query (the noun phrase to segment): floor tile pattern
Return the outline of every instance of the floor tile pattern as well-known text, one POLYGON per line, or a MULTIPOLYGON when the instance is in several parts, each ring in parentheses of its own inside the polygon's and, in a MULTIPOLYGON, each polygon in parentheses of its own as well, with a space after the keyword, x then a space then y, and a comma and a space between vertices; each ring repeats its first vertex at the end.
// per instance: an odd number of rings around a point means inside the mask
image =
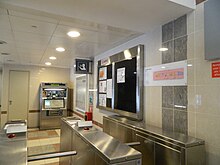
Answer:
MULTIPOLYGON (((28 156, 31 156, 41 154, 51 153, 60 151, 60 131, 59 129, 53 130, 43 130, 43 131, 34 129, 36 130, 29 130, 28 133, 28 143, 27 141, 28 149, 28 156)), ((59 165, 59 158, 55 158, 53 159, 49 159, 38 161, 29 162, 28 165, 59 165)))

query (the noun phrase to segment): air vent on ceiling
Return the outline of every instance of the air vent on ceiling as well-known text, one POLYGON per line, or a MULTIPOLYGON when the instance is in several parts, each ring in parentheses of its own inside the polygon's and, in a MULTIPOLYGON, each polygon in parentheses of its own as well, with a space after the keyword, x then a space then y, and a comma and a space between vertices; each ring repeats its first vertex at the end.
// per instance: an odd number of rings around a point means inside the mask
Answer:
POLYGON ((6 44, 8 43, 2 40, 0 40, 0 44, 6 44))
POLYGON ((11 54, 9 53, 1 53, 1 55, 5 55, 6 56, 11 54))

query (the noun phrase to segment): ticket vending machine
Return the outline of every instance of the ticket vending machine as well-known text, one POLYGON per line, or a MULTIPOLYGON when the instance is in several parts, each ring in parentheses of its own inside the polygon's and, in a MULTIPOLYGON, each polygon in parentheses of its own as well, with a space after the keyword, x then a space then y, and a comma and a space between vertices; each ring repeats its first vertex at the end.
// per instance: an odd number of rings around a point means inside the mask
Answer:
POLYGON ((66 117, 67 115, 67 109, 68 89, 66 85, 67 84, 62 83, 41 83, 40 90, 40 129, 51 129, 60 128, 60 122, 62 117, 66 117))

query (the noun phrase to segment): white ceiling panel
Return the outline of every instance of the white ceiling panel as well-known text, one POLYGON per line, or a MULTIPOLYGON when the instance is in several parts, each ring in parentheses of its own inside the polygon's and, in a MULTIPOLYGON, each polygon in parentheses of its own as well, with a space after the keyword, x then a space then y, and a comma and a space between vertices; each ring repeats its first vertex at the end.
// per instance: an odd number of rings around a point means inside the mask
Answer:
POLYGON ((9 14, 12 16, 21 17, 21 18, 25 18, 33 20, 41 21, 50 23, 57 24, 59 21, 59 19, 52 18, 45 16, 41 16, 28 13, 20 12, 12 10, 9 10, 9 14))
POLYGON ((22 18, 20 17, 10 16, 10 21, 12 26, 12 30, 15 32, 24 32, 40 34, 44 35, 51 36, 54 31, 56 27, 56 24, 50 23, 39 21, 38 21, 31 19, 22 18))
MULTIPOLYGON (((168 1, 170 0, 139 0, 138 2, 133 0, 122 0, 118 1, 114 0, 110 1, 96 0, 73 0, 52 0, 36 0, 1 0, 0 5, 5 8, 0 8, 0 40, 4 40, 8 42, 8 46, 2 47, 0 45, 0 52, 13 50, 14 63, 19 63, 31 65, 44 65, 50 56, 56 56, 57 60, 52 62, 54 67, 68 67, 72 66, 75 58, 84 58, 93 57, 141 35, 155 27, 161 25, 190 11, 190 8, 174 3, 168 1), (82 35, 78 38, 71 38, 67 36, 67 32, 71 30, 78 30, 82 35), (60 53, 55 51, 55 47, 64 47, 67 51, 60 53), (10 44, 14 44, 13 48, 10 44)), ((2 61, 8 63, 6 57, 1 57, 2 61)))
POLYGON ((16 42, 22 41, 27 42, 29 42, 37 44, 41 44, 43 45, 48 44, 49 40, 50 40, 50 36, 46 35, 42 35, 30 33, 22 32, 13 32, 15 39, 16 42))
POLYGON ((3 8, 0 8, 0 15, 7 15, 7 9, 3 8))
POLYGON ((11 30, 9 29, 0 29, 0 40, 2 40, 8 43, 9 42, 14 42, 14 38, 11 30))
POLYGON ((26 48, 26 49, 21 48, 17 48, 17 51, 20 57, 25 56, 33 56, 31 55, 36 56, 40 56, 41 58, 42 54, 43 56, 44 50, 38 49, 34 49, 28 48, 30 49, 26 48))
POLYGON ((1 29, 8 30, 12 29, 11 28, 11 27, 8 15, 0 15, 0 25, 1 29))
POLYGON ((53 36, 51 39, 49 44, 48 47, 51 48, 55 49, 57 47, 63 47, 68 50, 72 49, 77 43, 79 43, 83 42, 79 40, 79 37, 78 39, 74 39, 67 36, 63 37, 61 37, 53 36))
POLYGON ((47 48, 47 49, 44 54, 44 56, 48 56, 48 57, 50 56, 63 57, 61 58, 66 57, 70 56, 71 52, 70 50, 66 50, 63 52, 59 52, 54 49, 50 48, 47 48))

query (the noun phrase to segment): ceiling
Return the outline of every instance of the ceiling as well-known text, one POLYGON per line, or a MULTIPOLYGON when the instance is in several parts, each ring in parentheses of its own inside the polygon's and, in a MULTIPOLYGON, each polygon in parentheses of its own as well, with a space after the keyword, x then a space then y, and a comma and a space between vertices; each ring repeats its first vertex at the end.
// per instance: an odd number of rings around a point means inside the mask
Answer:
POLYGON ((112 0, 110 1, 104 0, 33 0, 0 0, 0 41, 4 41, 8 44, 0 44, 0 63, 6 63, 32 65, 37 65, 44 66, 46 61, 50 61, 54 67, 68 68, 74 65, 74 58, 91 58, 105 51, 141 35, 153 28, 169 21, 190 11, 192 9, 166 0, 139 0, 138 2, 133 0, 112 0), (80 32, 80 37, 76 38, 70 38, 66 33, 71 30, 75 30, 80 32), (64 47, 66 50, 62 53, 55 50, 56 47, 64 47), (55 56, 58 60, 49 60, 49 56, 55 56), (8 55, 3 54, 8 53, 8 55))

